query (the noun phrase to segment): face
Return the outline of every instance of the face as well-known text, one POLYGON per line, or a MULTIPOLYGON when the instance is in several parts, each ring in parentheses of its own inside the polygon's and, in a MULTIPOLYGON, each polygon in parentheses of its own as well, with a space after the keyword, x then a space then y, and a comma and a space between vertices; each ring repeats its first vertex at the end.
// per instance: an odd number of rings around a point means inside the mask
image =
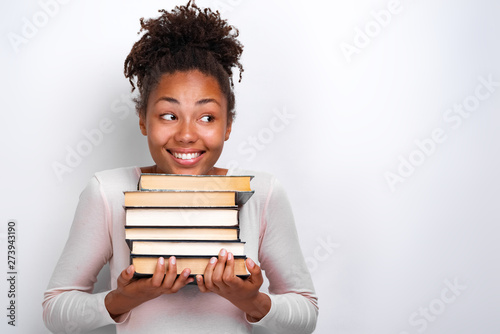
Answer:
POLYGON ((224 143, 229 137, 231 130, 231 124, 227 118, 227 101, 220 89, 217 80, 198 71, 194 70, 187 72, 178 72, 163 75, 156 89, 151 92, 148 101, 146 116, 140 118, 140 125, 141 131, 147 138, 151 155, 156 164, 156 173, 178 174, 209 175, 218 173, 214 166, 221 154, 224 143))

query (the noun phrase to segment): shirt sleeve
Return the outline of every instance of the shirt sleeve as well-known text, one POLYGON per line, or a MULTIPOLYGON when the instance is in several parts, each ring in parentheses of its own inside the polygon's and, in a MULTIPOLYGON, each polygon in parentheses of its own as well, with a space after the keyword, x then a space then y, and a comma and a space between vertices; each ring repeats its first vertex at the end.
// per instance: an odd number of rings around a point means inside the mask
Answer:
MULTIPOLYGON (((66 245, 53 273, 43 300, 43 319, 47 328, 55 333, 76 333, 89 331, 102 326, 117 323, 110 316, 105 307, 104 299, 109 291, 91 294, 99 272, 112 256, 112 246, 109 225, 111 217, 105 196, 98 179, 94 176, 81 194, 73 222, 66 245)), ((117 319, 120 323, 126 319, 128 313, 117 319)))
POLYGON ((267 315, 259 321, 251 324, 255 326, 262 326, 275 333, 285 333, 289 334, 298 333, 312 333, 316 326, 319 308, 311 277, 303 256, 300 246, 291 207, 285 192, 279 182, 274 179, 266 202, 261 229, 261 234, 259 252, 259 259, 261 266, 269 280, 269 296, 271 300, 271 308, 267 315))

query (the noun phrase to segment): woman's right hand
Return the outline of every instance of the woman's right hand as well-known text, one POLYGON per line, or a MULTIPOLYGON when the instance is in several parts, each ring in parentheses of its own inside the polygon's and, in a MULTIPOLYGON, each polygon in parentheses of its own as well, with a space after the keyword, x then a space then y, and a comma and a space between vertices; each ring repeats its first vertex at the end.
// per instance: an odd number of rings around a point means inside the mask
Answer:
POLYGON ((135 307, 147 301, 155 298, 163 294, 168 294, 175 293, 187 284, 195 279, 189 276, 190 272, 188 268, 184 269, 181 274, 177 277, 176 259, 172 255, 169 259, 166 274, 165 271, 166 261, 161 257, 158 259, 155 271, 151 278, 143 278, 137 279, 132 277, 135 270, 133 264, 123 270, 117 280, 117 288, 106 295, 105 300, 105 305, 111 317, 115 318, 129 311, 135 307))

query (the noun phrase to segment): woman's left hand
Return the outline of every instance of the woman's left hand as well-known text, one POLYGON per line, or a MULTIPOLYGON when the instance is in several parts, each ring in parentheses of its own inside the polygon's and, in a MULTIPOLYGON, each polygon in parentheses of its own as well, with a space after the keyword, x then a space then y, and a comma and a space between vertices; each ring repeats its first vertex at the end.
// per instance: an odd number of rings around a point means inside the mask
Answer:
POLYGON ((269 312, 271 305, 271 301, 268 295, 260 292, 259 289, 263 282, 262 272, 259 266, 251 259, 247 257, 246 265, 250 275, 247 279, 238 278, 234 273, 234 257, 232 253, 228 253, 224 248, 219 253, 218 258, 212 257, 205 270, 204 276, 198 275, 196 277, 197 284, 201 292, 214 292, 228 300, 247 314, 248 321, 257 322, 269 312))

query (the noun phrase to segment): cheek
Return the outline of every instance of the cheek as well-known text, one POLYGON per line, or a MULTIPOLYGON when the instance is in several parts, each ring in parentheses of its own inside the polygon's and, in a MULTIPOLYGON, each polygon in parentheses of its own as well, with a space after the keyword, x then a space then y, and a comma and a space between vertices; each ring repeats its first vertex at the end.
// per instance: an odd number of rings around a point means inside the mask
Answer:
POLYGON ((148 141, 150 145, 154 145, 155 146, 160 145, 164 145, 168 138, 168 133, 159 127, 153 125, 148 128, 148 141))
POLYGON ((225 140, 225 129, 213 129, 209 131, 208 131, 204 134, 205 142, 207 145, 213 148, 217 148, 221 146, 222 146, 225 140))

